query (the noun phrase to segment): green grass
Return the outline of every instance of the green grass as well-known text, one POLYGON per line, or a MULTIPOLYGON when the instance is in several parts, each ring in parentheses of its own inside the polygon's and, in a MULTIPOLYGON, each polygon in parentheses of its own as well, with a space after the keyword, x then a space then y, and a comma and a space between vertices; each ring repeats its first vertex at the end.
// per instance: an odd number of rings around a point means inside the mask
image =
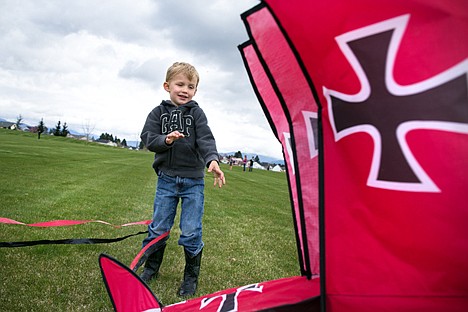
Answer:
MULTIPOLYGON (((85 143, 67 138, 44 136, 39 140, 33 134, 0 129, 0 216, 28 223, 60 219, 103 220, 117 225, 151 218, 156 176, 151 167, 153 153, 139 152, 85 143)), ((205 246, 197 297, 228 288, 300 274, 286 178, 284 173, 264 171, 243 172, 239 166, 232 169, 222 165, 228 184, 221 189, 212 187, 212 176, 206 176, 204 231, 205 246)), ((14 248, 0 248, 0 311, 112 311, 112 306, 103 283, 98 264, 99 253, 106 253, 129 265, 139 251, 144 234, 117 243, 92 245, 48 245, 14 248)), ((0 242, 90 237, 97 238, 113 238, 146 230, 146 226, 141 225, 122 228, 117 228, 97 223, 90 223, 69 227, 41 228, 0 224, 0 242)), ((180 231, 176 220, 158 278, 150 282, 150 287, 165 305, 182 301, 175 295, 183 273, 184 260, 183 249, 176 244, 180 231)))

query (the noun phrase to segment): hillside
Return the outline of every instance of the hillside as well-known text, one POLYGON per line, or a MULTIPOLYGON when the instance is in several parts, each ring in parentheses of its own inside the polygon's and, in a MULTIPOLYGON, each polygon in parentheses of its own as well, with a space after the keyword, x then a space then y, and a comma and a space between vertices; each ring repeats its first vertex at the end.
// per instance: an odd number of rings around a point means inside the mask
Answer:
MULTIPOLYGON (((110 147, 63 137, 45 136, 39 140, 33 133, 0 129, 0 169, 4 182, 0 184, 0 218, 9 218, 26 224, 55 220, 102 220, 115 225, 150 219, 152 215, 156 176, 151 166, 153 160, 152 153, 110 147)), ((205 245, 198 297, 221 290, 300 274, 286 174, 262 170, 243 172, 241 167, 234 167, 231 171, 227 165, 221 164, 226 176, 227 184, 221 189, 213 187, 213 176, 206 175, 203 239, 205 245)), ((138 235, 119 242, 108 244, 73 245, 45 245, 0 249, 0 262, 2 266, 2 285, 0 289, 0 311, 113 311, 98 267, 98 255, 105 252, 128 266, 140 250, 144 235, 138 235)), ((115 238, 147 230, 143 225, 115 227, 100 223, 90 223, 81 225, 44 228, 13 224, 0 224, 0 242, 42 240, 55 240, 71 238, 115 238)), ((165 304, 179 302, 176 292, 182 276, 184 263, 183 251, 177 243, 180 233, 177 216, 166 250, 160 276, 148 285, 165 304)))

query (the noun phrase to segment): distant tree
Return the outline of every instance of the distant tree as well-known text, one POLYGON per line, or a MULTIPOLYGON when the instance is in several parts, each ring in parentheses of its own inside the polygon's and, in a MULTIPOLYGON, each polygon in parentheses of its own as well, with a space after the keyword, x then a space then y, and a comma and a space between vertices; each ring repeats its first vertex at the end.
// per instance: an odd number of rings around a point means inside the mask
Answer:
POLYGON ((41 120, 38 125, 37 130, 38 135, 38 139, 40 139, 41 134, 45 131, 45 128, 44 123, 42 117, 41 120))
POLYGON ((115 137, 111 134, 107 133, 101 133, 99 140, 103 140, 110 141, 117 144, 119 146, 128 146, 126 140, 126 139, 121 140, 121 139, 116 136, 115 137))
POLYGON ((139 149, 141 150, 145 149, 145 146, 143 142, 144 141, 140 141, 139 145, 139 149))
POLYGON ((138 149, 140 141, 140 134, 139 132, 136 136, 135 147, 137 149, 138 149))
POLYGON ((21 114, 17 116, 16 124, 15 122, 16 128, 15 128, 16 130, 20 129, 20 125, 23 119, 23 118, 21 114))
POLYGON ((259 163, 260 161, 259 157, 257 154, 254 159, 255 162, 259 163))
POLYGON ((88 119, 85 124, 82 125, 82 129, 84 134, 85 134, 86 138, 86 142, 89 142, 92 132, 94 131, 95 125, 91 125, 88 119))
POLYGON ((234 157, 238 158, 242 158, 243 157, 241 151, 237 151, 234 156, 234 157))
POLYGON ((99 139, 104 140, 109 140, 107 141, 115 142, 113 135, 106 132, 107 133, 103 133, 101 134, 99 139))
POLYGON ((63 125, 62 129, 60 133, 61 136, 66 137, 68 134, 69 133, 67 124, 66 121, 63 125))
POLYGON ((59 120, 54 130, 53 131, 53 135, 56 136, 61 136, 61 123, 59 120))

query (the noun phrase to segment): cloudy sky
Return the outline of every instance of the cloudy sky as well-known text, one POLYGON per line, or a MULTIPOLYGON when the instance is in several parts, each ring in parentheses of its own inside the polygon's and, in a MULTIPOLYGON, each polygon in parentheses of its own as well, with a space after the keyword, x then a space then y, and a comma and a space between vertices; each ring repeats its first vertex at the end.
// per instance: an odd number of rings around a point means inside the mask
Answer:
POLYGON ((0 117, 14 122, 20 114, 26 124, 37 125, 42 117, 47 127, 53 128, 59 120, 75 130, 82 131, 85 125, 94 126, 94 134, 107 132, 130 141, 136 141, 148 113, 163 99, 169 99, 162 87, 167 67, 176 61, 185 61, 194 64, 201 76, 198 92, 195 98, 206 113, 220 152, 240 151, 244 153, 261 154, 282 159, 281 147, 272 132, 251 87, 237 46, 247 40, 247 35, 239 14, 258 4, 257 0, 234 1, 230 0, 109 0, 105 1, 77 0, 1 0, 0 8, 0 117))

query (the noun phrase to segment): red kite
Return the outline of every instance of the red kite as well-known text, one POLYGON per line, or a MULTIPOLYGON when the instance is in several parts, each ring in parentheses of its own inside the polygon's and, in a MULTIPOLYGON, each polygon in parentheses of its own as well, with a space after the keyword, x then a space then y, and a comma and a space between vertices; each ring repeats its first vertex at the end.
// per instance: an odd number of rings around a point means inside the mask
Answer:
MULTIPOLYGON (((298 1, 266 0, 242 15, 250 40, 238 46, 254 90, 276 136, 283 146, 295 226, 301 276, 239 287, 162 308, 163 311, 241 311, 264 310, 289 311, 468 311, 468 173, 468 6, 465 0, 385 1, 358 0, 298 1)), ((135 310, 160 308, 153 297, 154 308, 132 306, 135 310)), ((144 298, 150 295, 145 287, 139 286, 144 298)), ((112 299, 126 293, 110 291, 112 299)), ((127 274, 138 282, 138 277, 128 270, 127 274)), ((125 297, 116 301, 125 303, 125 297)))

